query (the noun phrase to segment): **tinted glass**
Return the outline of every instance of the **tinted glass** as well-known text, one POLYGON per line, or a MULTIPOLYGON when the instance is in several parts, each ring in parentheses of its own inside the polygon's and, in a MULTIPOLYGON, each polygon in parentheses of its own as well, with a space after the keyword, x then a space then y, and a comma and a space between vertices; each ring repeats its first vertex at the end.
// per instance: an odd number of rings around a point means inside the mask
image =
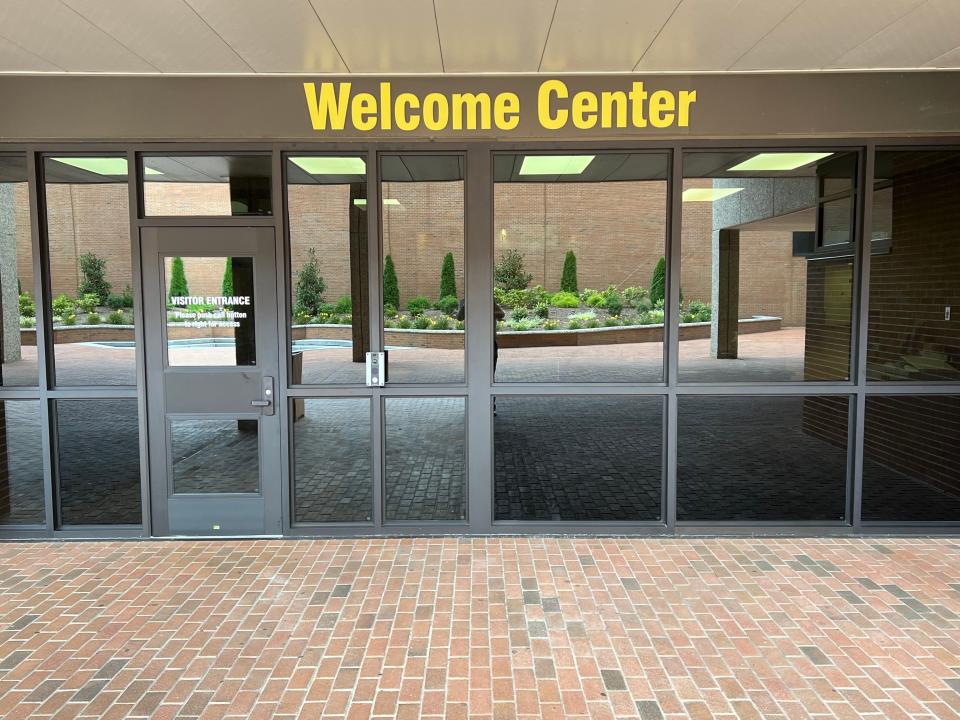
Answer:
POLYGON ((464 521, 466 514, 465 414, 465 400, 461 398, 386 398, 385 403, 385 460, 384 475, 385 519, 389 521, 434 520, 464 521))
POLYGON ((168 362, 169 366, 256 366, 255 300, 254 291, 254 260, 250 257, 188 257, 164 257, 164 268, 167 306, 166 327, 168 362))
POLYGON ((389 381, 395 383, 459 383, 464 381, 464 284, 464 157, 456 156, 410 155, 384 155, 381 160, 381 183, 383 254, 384 340, 389 352, 389 381))
POLYGON ((111 400, 59 400, 54 402, 59 475, 59 510, 61 525, 113 524, 141 524, 141 490, 137 400, 132 398, 111 400))
POLYGON ((668 157, 664 154, 495 155, 494 161, 494 263, 496 332, 495 379, 499 382, 660 382, 663 376, 663 343, 667 177, 668 157))
POLYGON ((846 498, 848 397, 719 397, 685 396, 679 398, 677 520, 688 521, 836 521, 844 519, 846 498))
POLYGON ((271 179, 272 161, 270 156, 210 156, 206 155, 178 156, 147 155, 142 158, 144 211, 147 216, 231 216, 272 215, 271 179))
POLYGON ((260 486, 258 420, 252 419, 170 417, 171 467, 174 493, 257 493, 260 486))
POLYGON ((841 381, 849 379, 854 259, 854 214, 857 153, 769 151, 765 152, 698 152, 685 154, 682 205, 682 237, 679 378, 685 382, 764 382, 841 381))
POLYGON ((0 503, 0 525, 17 524, 42 524, 45 520, 43 457, 41 443, 40 405, 38 401, 0 401, 0 503))
POLYGON ((869 287, 870 296, 867 365, 867 379, 876 382, 960 382, 960 204, 956 201, 960 186, 960 152, 911 151, 907 152, 878 152, 876 156, 876 189, 874 193, 874 225, 869 287))
POLYGON ((121 156, 74 156, 45 158, 45 192, 56 385, 64 386, 93 385, 135 385, 135 343, 130 228, 126 158, 121 156))
POLYGON ((864 452, 862 519, 867 521, 960 521, 960 442, 960 396, 900 396, 867 396, 866 401, 864 452))
POLYGON ((4 386, 36 386, 38 382, 36 343, 37 302, 34 279, 33 256, 25 157, 19 156, 0 156, 0 305, 3 309, 0 325, 2 352, 0 359, 0 383, 4 386))
POLYGON ((373 502, 372 493, 373 489, 370 402, 364 399, 293 399, 294 489, 294 522, 367 522, 372 520, 373 502))
POLYGON ((363 158, 350 156, 293 156, 286 160, 287 182, 286 186, 291 258, 290 268, 292 361, 291 384, 357 384, 365 381, 365 355, 369 350, 369 287, 367 245, 366 165, 363 158))
POLYGON ((494 432, 495 519, 502 520, 624 521, 629 520, 659 520, 662 514, 663 400, 658 398, 499 396, 496 401, 494 432))

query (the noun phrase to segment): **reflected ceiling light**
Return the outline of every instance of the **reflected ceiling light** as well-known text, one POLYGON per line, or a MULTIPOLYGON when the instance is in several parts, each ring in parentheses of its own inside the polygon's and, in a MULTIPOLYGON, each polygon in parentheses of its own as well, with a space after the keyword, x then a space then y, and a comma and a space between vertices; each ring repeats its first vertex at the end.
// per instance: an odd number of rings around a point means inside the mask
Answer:
POLYGON ((582 173, 595 157, 594 155, 546 155, 542 156, 524 156, 518 175, 577 175, 582 173))
POLYGON ((366 175, 366 169, 364 158, 354 157, 308 156, 306 157, 291 157, 290 160, 296 165, 311 175, 366 175))
POLYGON ((793 170, 804 166, 832 155, 834 153, 798 152, 776 152, 772 153, 760 153, 730 168, 729 171, 784 171, 793 170))
MULTIPOLYGON (((382 202, 383 205, 391 205, 400 206, 401 204, 399 200, 390 198, 385 198, 382 202)), ((354 199, 353 204, 359 207, 363 207, 367 205, 367 200, 361 198, 359 199, 354 199)))
POLYGON ((155 169, 144 165, 144 176, 164 175, 161 171, 155 169))
POLYGON ((690 188, 682 192, 682 202, 711 202, 737 193, 743 190, 743 188, 690 188))
POLYGON ((51 159, 59 163, 100 175, 109 176, 121 176, 127 174, 127 161, 125 157, 55 157, 51 159))

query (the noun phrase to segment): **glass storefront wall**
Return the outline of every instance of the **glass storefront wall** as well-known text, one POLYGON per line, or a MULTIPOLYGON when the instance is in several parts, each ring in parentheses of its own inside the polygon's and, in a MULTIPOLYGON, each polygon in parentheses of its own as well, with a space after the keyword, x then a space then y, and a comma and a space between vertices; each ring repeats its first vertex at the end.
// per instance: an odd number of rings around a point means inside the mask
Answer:
MULTIPOLYGON (((811 146, 733 149, 492 151, 486 168, 467 170, 472 151, 290 152, 279 159, 265 154, 139 154, 135 179, 127 153, 0 153, 0 260, 4 339, 0 394, 0 534, 85 529, 90 535, 145 531, 140 410, 140 249, 130 230, 181 218, 193 225, 276 227, 285 260, 275 278, 287 323, 271 348, 260 342, 237 364, 252 367, 275 351, 287 368, 275 400, 287 432, 282 468, 265 468, 258 422, 170 416, 171 486, 178 497, 202 493, 225 498, 261 493, 261 482, 286 483, 283 532, 295 534, 460 531, 659 532, 688 527, 765 525, 865 529, 883 524, 960 523, 960 488, 955 480, 960 359, 956 338, 960 219, 952 202, 960 183, 955 149, 811 146), (366 384, 366 355, 383 350, 387 360, 383 386, 366 384), (481 304, 485 292, 493 313, 467 332, 468 299, 481 304), (233 453, 204 456, 205 437, 233 453), (28 177, 36 177, 37 201, 32 209, 28 177)), ((174 297, 233 296, 249 280, 248 255, 228 252, 165 257, 158 277, 143 278, 168 299, 164 337, 169 366, 201 367, 194 358, 242 346, 243 327, 201 349, 177 343, 174 297)))

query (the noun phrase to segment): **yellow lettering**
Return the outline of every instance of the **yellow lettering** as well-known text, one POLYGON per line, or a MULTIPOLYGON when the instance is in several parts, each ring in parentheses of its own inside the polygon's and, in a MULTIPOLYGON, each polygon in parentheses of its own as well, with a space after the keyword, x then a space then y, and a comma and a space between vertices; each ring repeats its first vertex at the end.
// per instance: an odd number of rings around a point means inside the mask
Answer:
POLYGON ((675 99, 672 92, 664 90, 657 90, 650 97, 649 116, 651 124, 657 128, 666 128, 673 124, 674 118, 675 99))
POLYGON ((418 109, 420 105, 419 100, 413 93, 399 93, 396 98, 396 107, 395 112, 397 128, 404 131, 411 131, 415 130, 419 127, 420 119, 419 114, 408 115, 413 110, 418 109))
POLYGON ((575 94, 572 101, 572 117, 574 126, 579 129, 591 129, 596 125, 597 119, 596 115, 597 109, 597 97, 594 93, 587 91, 582 91, 575 94))
POLYGON ((520 100, 517 94, 510 92, 506 92, 497 94, 494 103, 494 123, 498 129, 506 131, 513 130, 519 125, 520 119, 519 113, 520 109, 520 100))
POLYGON ((360 131, 369 131, 375 129, 377 122, 376 112, 377 108, 375 97, 369 93, 359 93, 353 97, 351 104, 351 121, 354 128, 360 131))
POLYGON ((605 91, 601 93, 601 109, 600 113, 601 123, 601 127, 606 129, 614 127, 619 128, 623 128, 627 127, 627 95, 622 91, 605 91), (616 121, 613 120, 614 112, 616 113, 616 121))
POLYGON ((381 119, 381 129, 386 130, 391 129, 392 125, 391 116, 392 118, 391 86, 390 82, 380 82, 380 104, 379 104, 381 119))
POLYGON ((304 90, 312 124, 314 130, 326 130, 329 119, 330 128, 334 130, 344 130, 347 110, 352 83, 348 82, 339 83, 338 93, 335 97, 332 83, 322 82, 318 99, 315 83, 303 83, 304 90))
POLYGON ((449 109, 447 98, 443 95, 439 93, 428 93, 424 99, 422 110, 424 124, 428 129, 436 131, 445 129, 449 119, 449 109))
POLYGON ((491 128, 490 96, 486 93, 454 93, 452 97, 453 113, 453 129, 458 130, 464 129, 475 130, 478 126, 478 116, 481 129, 487 130, 491 128))
POLYGON ((642 82, 632 82, 632 89, 629 94, 632 110, 632 123, 634 127, 641 128, 646 127, 647 123, 643 110, 647 95, 642 82))
POLYGON ((557 130, 563 128, 568 118, 568 110, 559 107, 554 114, 551 109, 552 100, 555 96, 558 100, 565 99, 569 96, 567 86, 561 80, 546 80, 540 86, 538 92, 538 117, 540 125, 544 128, 550 130, 557 130))
POLYGON ((679 97, 678 124, 679 127, 689 127, 689 117, 690 107, 697 99, 697 91, 680 91, 679 97))

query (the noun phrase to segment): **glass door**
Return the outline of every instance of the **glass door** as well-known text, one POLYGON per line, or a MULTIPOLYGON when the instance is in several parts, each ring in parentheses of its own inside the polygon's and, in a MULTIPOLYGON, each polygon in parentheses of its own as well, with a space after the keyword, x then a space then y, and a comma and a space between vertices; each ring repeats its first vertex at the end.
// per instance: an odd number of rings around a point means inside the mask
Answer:
POLYGON ((154 535, 227 535, 274 534, 280 532, 280 431, 275 399, 279 353, 277 323, 274 229, 270 228, 142 228, 141 235, 144 286, 145 343, 149 413, 151 488, 154 535))

